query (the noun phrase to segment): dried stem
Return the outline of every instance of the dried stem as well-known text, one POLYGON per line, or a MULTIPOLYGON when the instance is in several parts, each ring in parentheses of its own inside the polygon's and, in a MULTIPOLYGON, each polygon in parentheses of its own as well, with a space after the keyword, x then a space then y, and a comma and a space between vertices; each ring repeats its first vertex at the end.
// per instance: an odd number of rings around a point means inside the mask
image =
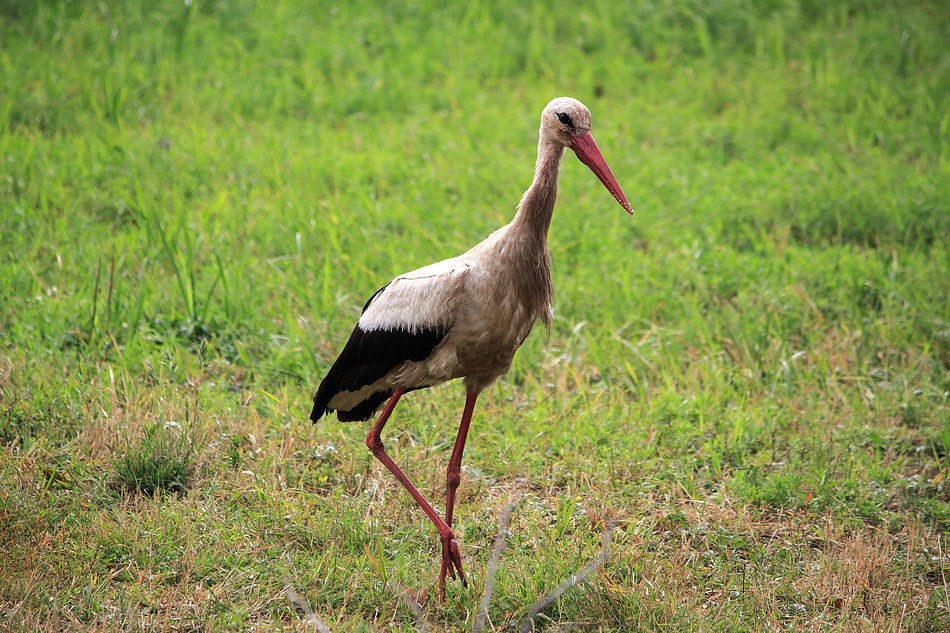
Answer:
POLYGON ((486 572, 485 585, 473 626, 473 633, 478 633, 484 629, 488 609, 493 595, 501 554, 505 547, 508 533, 507 529, 511 515, 521 498, 520 493, 510 500, 503 509, 499 518, 499 526, 493 549, 486 572))
POLYGON ((566 578, 552 591, 540 598, 529 610, 525 619, 521 623, 518 630, 522 633, 527 633, 533 630, 535 618, 546 608, 555 602, 567 591, 583 581, 591 574, 600 568, 610 555, 611 536, 615 523, 610 521, 603 532, 603 546, 600 552, 583 568, 577 573, 566 578))
POLYGON ((327 624, 318 616, 314 612, 308 600, 295 591, 292 585, 289 581, 285 581, 284 591, 290 601, 298 607, 303 613, 303 622, 312 627, 319 633, 332 633, 327 624))

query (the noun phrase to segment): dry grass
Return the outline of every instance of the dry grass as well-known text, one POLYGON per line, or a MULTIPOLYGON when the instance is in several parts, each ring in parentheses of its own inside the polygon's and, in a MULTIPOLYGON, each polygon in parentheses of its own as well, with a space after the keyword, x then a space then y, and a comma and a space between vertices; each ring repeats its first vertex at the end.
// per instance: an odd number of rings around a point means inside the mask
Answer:
POLYGON ((762 630, 919 631, 938 630, 946 621, 947 587, 944 568, 932 566, 932 560, 947 559, 939 538, 918 526, 909 526, 894 534, 867 527, 844 528, 829 516, 822 517, 801 513, 779 513, 773 516, 701 502, 678 504, 674 519, 655 515, 649 542, 657 543, 650 554, 634 546, 625 550, 626 563, 635 571, 632 586, 613 585, 609 590, 623 596, 628 590, 634 601, 654 607, 641 613, 636 622, 645 628, 680 621, 694 623, 699 630, 710 630, 733 619, 738 611, 751 606, 760 616, 756 627, 762 630))

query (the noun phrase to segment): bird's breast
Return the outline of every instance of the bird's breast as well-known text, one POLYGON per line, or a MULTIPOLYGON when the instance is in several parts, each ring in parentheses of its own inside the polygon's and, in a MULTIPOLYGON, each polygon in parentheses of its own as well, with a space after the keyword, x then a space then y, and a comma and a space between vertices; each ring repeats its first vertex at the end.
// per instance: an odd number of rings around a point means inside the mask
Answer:
POLYGON ((507 371, 517 350, 531 331, 538 318, 545 318, 550 308, 550 303, 536 298, 520 289, 516 281, 488 275, 483 277, 473 276, 473 283, 467 295, 466 307, 458 312, 458 319, 446 338, 443 345, 452 351, 457 363, 456 376, 473 376, 484 375, 488 381, 493 380, 507 371))

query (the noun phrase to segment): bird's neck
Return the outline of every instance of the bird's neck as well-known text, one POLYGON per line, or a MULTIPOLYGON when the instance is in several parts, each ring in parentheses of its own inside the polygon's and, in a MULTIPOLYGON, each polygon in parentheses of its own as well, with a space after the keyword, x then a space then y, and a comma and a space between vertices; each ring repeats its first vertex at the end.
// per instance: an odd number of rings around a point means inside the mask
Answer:
POLYGON ((529 233, 534 237, 540 238, 541 242, 545 242, 552 217, 557 194, 558 175, 565 147, 554 143, 546 142, 542 139, 539 144, 534 180, 521 199, 511 227, 525 233, 529 233))

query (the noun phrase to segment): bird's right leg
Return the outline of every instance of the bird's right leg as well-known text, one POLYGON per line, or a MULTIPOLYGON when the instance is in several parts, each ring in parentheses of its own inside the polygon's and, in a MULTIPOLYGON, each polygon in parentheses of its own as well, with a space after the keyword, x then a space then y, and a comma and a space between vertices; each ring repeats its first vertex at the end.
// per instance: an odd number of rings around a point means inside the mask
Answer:
MULTIPOLYGON (((448 567, 453 576, 456 569, 464 585, 468 585, 464 574, 458 545, 454 533, 448 524, 437 513, 431 505, 421 494, 408 478, 387 454, 381 439, 381 433, 399 399, 406 390, 397 387, 379 417, 366 438, 366 443, 372 453, 397 479, 409 493, 436 527, 442 544, 443 554, 443 569, 450 563, 448 567)), ((440 599, 444 599, 444 574, 440 578, 440 599)))

